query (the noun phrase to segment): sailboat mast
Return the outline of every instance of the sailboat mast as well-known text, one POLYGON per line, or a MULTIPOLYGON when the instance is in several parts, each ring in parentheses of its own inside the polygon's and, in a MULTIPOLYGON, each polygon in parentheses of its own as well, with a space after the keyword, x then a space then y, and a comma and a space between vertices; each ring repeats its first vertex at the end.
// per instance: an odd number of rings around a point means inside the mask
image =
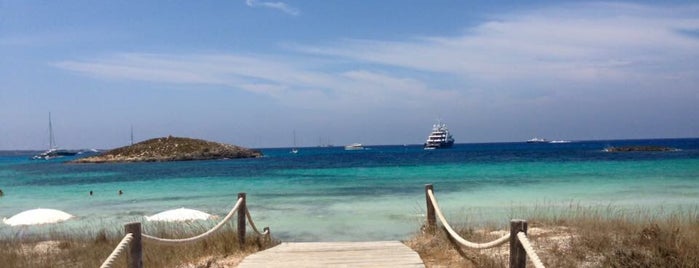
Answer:
POLYGON ((293 133, 293 138, 294 138, 293 142, 293 146, 290 153, 297 154, 298 152, 298 150, 296 146, 296 133, 294 128, 293 133))
POLYGON ((51 114, 49 111, 49 138, 50 136, 49 144, 49 149, 53 149, 56 147, 54 133, 53 135, 52 125, 51 114))
POLYGON ((135 144, 134 143, 133 132, 133 127, 132 125, 130 130, 131 130, 130 136, 131 140, 131 145, 135 144))

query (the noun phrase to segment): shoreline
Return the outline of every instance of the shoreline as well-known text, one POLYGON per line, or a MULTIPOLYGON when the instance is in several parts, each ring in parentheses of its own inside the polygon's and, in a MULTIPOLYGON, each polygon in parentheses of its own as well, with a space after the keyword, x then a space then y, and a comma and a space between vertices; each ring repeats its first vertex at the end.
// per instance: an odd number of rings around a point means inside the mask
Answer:
MULTIPOLYGON (((612 204, 600 205, 586 205, 574 202, 564 204, 552 205, 534 204, 530 206, 514 206, 503 209, 494 215, 491 208, 473 208, 465 209, 448 207, 450 202, 445 202, 441 205, 448 221, 452 219, 475 228, 493 227, 507 228, 510 218, 526 219, 531 218, 567 218, 592 211, 600 215, 609 215, 610 219, 615 215, 623 215, 627 219, 634 219, 639 222, 645 219, 668 219, 677 215, 690 214, 699 215, 699 204, 688 204, 672 206, 660 205, 653 207, 631 206, 621 206, 612 204)), ((363 219, 354 220, 343 218, 334 219, 329 216, 305 221, 308 228, 287 228, 294 225, 287 225, 279 224, 279 220, 259 209, 254 204, 249 203, 250 208, 255 210, 254 215, 261 218, 259 224, 272 227, 275 231, 275 237, 288 242, 326 242, 384 240, 406 240, 416 233, 425 220, 424 207, 421 212, 408 218, 398 218, 394 223, 405 222, 400 232, 388 233, 373 225, 365 227, 353 228, 348 226, 363 223, 363 219), (342 231, 309 233, 319 226, 323 228, 327 226, 345 226, 342 231)), ((83 238, 90 237, 96 233, 105 233, 109 235, 116 235, 123 232, 123 225, 129 222, 143 222, 144 229, 165 227, 208 228, 213 227, 224 215, 220 213, 214 213, 214 219, 191 222, 174 222, 170 223, 156 222, 148 222, 145 217, 135 215, 127 219, 121 220, 86 219, 80 216, 64 222, 34 226, 9 226, 0 222, 0 241, 6 241, 19 238, 34 239, 43 239, 53 234, 59 234, 76 238, 83 238)), ((383 224, 378 226, 390 226, 395 230, 396 226, 392 224, 383 224)), ((390 215, 378 215, 384 217, 394 217, 390 215)))
MULTIPOLYGON (((425 206, 423 193, 418 192, 408 198, 390 197, 390 196, 366 199, 356 199, 341 196, 290 198, 270 199, 256 193, 248 193, 248 204, 256 214, 265 219, 260 223, 275 227, 275 235, 287 241, 361 241, 370 239, 401 240, 412 234, 424 221, 425 206), (372 226, 393 226, 390 232, 377 232, 372 226)), ((490 192, 465 194, 449 191, 439 186, 435 191, 447 218, 460 219, 478 227, 495 223, 507 225, 507 218, 525 218, 534 212, 548 216, 564 217, 584 209, 610 210, 609 214, 622 213, 660 218, 677 213, 694 212, 699 210, 699 200, 692 195, 674 199, 647 199, 643 202, 631 200, 602 201, 582 200, 523 199, 518 202, 498 202, 473 203, 483 196, 495 196, 490 192)), ((197 200, 184 196, 173 201, 155 202, 145 201, 130 189, 126 189, 122 197, 110 191, 103 204, 98 195, 90 197, 84 192, 70 208, 58 207, 76 218, 54 225, 28 227, 22 232, 26 235, 41 234, 57 228, 72 232, 79 233, 87 229, 94 232, 103 229, 119 233, 126 222, 145 221, 145 217, 170 209, 183 207, 199 210, 222 217, 230 208, 233 196, 223 196, 219 202, 211 203, 205 199, 197 200), (91 200, 92 204, 85 206, 85 200, 91 200)), ((9 203, 4 203, 0 207, 6 214, 0 216, 8 218, 24 210, 36 208, 33 204, 23 207, 9 207, 9 203)), ((0 223, 0 238, 14 237, 19 228, 0 223)), ((40 206, 46 208, 56 208, 48 206, 40 206)))
MULTIPOLYGON (((699 206, 671 213, 663 218, 647 210, 633 211, 609 206, 605 208, 576 207, 552 216, 547 208, 539 207, 527 213, 526 219, 529 223, 528 234, 537 253, 548 266, 570 265, 592 267, 604 267, 612 263, 629 264, 629 256, 637 256, 643 263, 672 264, 676 261, 692 264, 692 256, 681 252, 693 253, 695 248, 699 250, 699 206), (655 255, 656 251, 646 248, 647 243, 634 243, 638 238, 657 242, 660 248, 658 252, 675 252, 668 256, 655 255), (674 244, 690 247, 683 250, 674 244), (595 244, 605 241, 604 246, 595 244), (677 236, 671 236, 675 232, 679 232, 677 236)), ((14 249, 25 249, 23 255, 13 255, 13 261, 31 263, 27 266, 20 265, 12 267, 27 267, 36 265, 35 260, 58 260, 78 255, 82 261, 97 262, 102 260, 120 237, 104 231, 88 232, 82 238, 58 232, 52 233, 50 239, 44 240, 35 238, 23 239, 0 239, 0 244, 9 245, 0 250, 0 258, 14 249), (24 256, 33 260, 23 260, 24 256)), ((415 228, 413 235, 401 240, 418 252, 429 268, 453 265, 468 267, 499 267, 507 263, 508 244, 488 250, 477 250, 461 249, 462 253, 455 251, 454 245, 446 241, 441 230, 431 236, 415 228)), ((207 250, 210 246, 200 244, 186 250, 196 250, 197 254, 177 258, 176 263, 222 263, 235 264, 248 254, 260 249, 253 247, 240 252, 236 250, 214 253, 207 250)), ((453 219, 451 225, 463 226, 456 231, 471 241, 489 241, 508 232, 506 228, 490 225, 481 226, 469 225, 466 219, 453 219)), ((185 237, 209 228, 203 225, 179 224, 160 224, 156 226, 144 227, 148 233, 174 233, 179 237, 185 237), (190 231, 182 230, 182 226, 191 227, 190 231)), ((229 244, 233 230, 228 229, 223 236, 214 239, 216 244, 229 244)), ((166 254, 180 254, 178 247, 160 247, 155 250, 166 254)), ((150 261, 163 262, 160 256, 150 261)))

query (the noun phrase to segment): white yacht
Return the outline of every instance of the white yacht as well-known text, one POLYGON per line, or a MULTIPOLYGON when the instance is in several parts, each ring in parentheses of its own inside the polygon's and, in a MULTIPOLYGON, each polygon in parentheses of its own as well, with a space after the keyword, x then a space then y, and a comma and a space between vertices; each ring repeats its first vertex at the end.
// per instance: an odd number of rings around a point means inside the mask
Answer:
POLYGON ((534 137, 534 138, 527 140, 526 143, 549 143, 549 141, 543 138, 534 137))
POLYGON ((450 148, 454 144, 454 140, 448 129, 446 125, 440 122, 434 125, 432 131, 428 137, 424 145, 424 149, 427 150, 435 149, 450 148))
POLYGON ((349 145, 348 145, 343 148, 346 150, 363 150, 365 149, 361 143, 354 143, 349 145))

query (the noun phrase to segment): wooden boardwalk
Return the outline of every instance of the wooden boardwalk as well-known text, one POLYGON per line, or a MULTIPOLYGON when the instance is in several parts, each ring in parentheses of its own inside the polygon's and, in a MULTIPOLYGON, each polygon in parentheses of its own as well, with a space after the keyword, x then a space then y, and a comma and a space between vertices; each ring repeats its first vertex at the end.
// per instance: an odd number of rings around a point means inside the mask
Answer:
POLYGON ((237 267, 244 268, 269 267, 425 267, 419 255, 407 246, 398 241, 377 241, 373 242, 314 242, 292 243, 283 243, 267 250, 256 253, 245 258, 237 267))

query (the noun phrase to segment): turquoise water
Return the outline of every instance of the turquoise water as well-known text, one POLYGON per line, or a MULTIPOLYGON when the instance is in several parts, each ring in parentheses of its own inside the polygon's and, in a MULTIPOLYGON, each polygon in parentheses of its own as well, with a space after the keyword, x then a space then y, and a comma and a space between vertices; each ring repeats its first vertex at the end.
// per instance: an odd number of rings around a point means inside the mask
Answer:
POLYGON ((38 207, 59 209, 75 215, 75 219, 59 224, 34 227, 11 227, 0 223, 0 236, 24 235, 54 229, 68 232, 98 229, 119 230, 125 222, 144 221, 143 216, 174 208, 185 207, 220 215, 225 215, 234 203, 238 192, 247 192, 249 209, 259 226, 270 226, 276 237, 286 241, 346 241, 406 239, 416 232, 423 221, 425 208, 424 184, 434 184, 436 195, 447 217, 463 222, 508 222, 511 217, 527 218, 526 212, 515 209, 520 207, 581 205, 588 206, 616 206, 652 210, 695 209, 699 204, 699 139, 677 139, 673 140, 599 141, 552 144, 501 143, 485 144, 458 144, 450 150, 425 151, 419 146, 371 146, 365 151, 345 151, 341 148, 301 148, 299 154, 290 154, 288 149, 261 149, 266 157, 255 159, 159 163, 97 164, 67 164, 65 159, 46 161, 28 160, 30 153, 0 152, 0 188, 6 193, 0 200, 0 218, 38 207), (680 148, 678 152, 608 153, 601 151, 606 146, 620 146, 653 144, 680 148))

